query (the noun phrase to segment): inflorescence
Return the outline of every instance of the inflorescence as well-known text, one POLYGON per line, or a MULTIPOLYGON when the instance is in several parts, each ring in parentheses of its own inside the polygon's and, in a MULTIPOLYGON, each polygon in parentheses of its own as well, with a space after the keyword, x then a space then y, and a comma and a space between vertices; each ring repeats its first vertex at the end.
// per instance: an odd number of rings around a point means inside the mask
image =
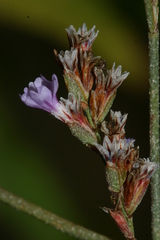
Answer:
POLYGON ((139 158, 139 148, 134 146, 134 140, 131 138, 127 139, 125 136, 125 126, 127 118, 127 114, 122 115, 121 112, 114 112, 110 109, 115 97, 117 89, 130 73, 122 71, 122 66, 115 67, 115 62, 110 70, 107 69, 105 61, 99 56, 94 56, 92 49, 92 45, 98 34, 95 30, 95 26, 88 31, 85 23, 77 30, 71 25, 66 30, 70 46, 70 50, 62 51, 58 52, 54 50, 56 60, 63 69, 64 80, 68 91, 68 99, 61 98, 58 102, 56 94, 58 90, 58 80, 55 74, 52 75, 52 81, 48 81, 44 76, 37 77, 34 82, 30 82, 28 87, 24 88, 24 93, 20 96, 22 101, 28 106, 41 109, 46 111, 53 115, 58 119, 67 124, 73 135, 79 139, 87 146, 97 151, 104 160, 106 172, 106 177, 111 195, 111 200, 113 205, 113 209, 102 208, 105 212, 109 212, 127 239, 135 239, 132 218, 133 213, 141 201, 149 184, 150 179, 157 167, 155 163, 151 162, 148 158, 144 159, 139 158), (110 120, 106 122, 105 119, 109 111, 110 111, 110 120))

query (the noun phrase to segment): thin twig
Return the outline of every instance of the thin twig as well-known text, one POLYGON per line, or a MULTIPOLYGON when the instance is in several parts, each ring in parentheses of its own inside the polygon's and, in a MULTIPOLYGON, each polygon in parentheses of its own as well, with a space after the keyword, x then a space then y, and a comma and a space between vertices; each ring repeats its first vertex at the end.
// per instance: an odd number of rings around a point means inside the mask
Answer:
MULTIPOLYGON (((151 160, 157 163, 159 167, 159 43, 158 20, 158 0, 144 0, 149 32, 148 36, 149 40, 149 67, 150 99, 150 152, 151 160)), ((151 182, 152 200, 152 232, 154 240, 160 240, 160 172, 158 169, 154 175, 151 182)))
POLYGON ((8 192, 5 190, 0 188, 0 201, 1 201, 23 212, 28 214, 45 223, 61 231, 69 234, 69 235, 73 236, 82 240, 110 240, 110 239, 104 236, 89 230, 85 228, 75 224, 56 215, 46 210, 45 210, 40 207, 33 204, 19 197, 12 194, 13 193, 8 192))

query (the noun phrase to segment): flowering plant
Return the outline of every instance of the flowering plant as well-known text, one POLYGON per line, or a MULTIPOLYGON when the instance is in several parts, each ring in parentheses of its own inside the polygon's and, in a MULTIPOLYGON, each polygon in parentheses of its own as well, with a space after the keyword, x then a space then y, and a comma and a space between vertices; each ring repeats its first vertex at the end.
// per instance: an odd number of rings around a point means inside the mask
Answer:
POLYGON ((62 51, 58 52, 54 50, 56 60, 63 69, 64 80, 68 91, 68 99, 61 98, 58 102, 56 94, 58 90, 58 80, 55 74, 52 75, 52 81, 48 81, 45 77, 41 76, 33 82, 30 82, 28 88, 24 88, 24 93, 20 96, 22 101, 28 106, 41 109, 46 111, 53 115, 58 119, 67 124, 73 135, 79 139, 82 143, 96 151, 100 154, 105 164, 106 178, 111 197, 113 208, 109 209, 104 207, 102 209, 110 214, 127 239, 135 239, 132 216, 137 207, 140 203, 147 189, 150 179, 157 167, 155 163, 151 162, 148 158, 144 159, 139 158, 139 148, 134 146, 134 140, 125 138, 125 126, 127 118, 127 114, 122 115, 121 112, 114 112, 110 109, 115 98, 117 89, 130 73, 122 71, 121 65, 116 68, 114 63, 111 70, 107 70, 105 61, 99 56, 94 56, 92 49, 92 45, 98 34, 95 30, 95 26, 88 31, 84 23, 77 31, 72 25, 66 30, 70 46, 70 50, 62 51), (105 118, 110 110, 110 120, 105 122, 105 118))

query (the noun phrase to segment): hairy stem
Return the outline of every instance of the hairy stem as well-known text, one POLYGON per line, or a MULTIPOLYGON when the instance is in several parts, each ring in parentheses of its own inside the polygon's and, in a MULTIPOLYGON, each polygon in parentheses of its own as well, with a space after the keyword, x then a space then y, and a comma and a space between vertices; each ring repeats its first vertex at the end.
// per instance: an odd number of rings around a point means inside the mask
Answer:
POLYGON ((1 201, 23 212, 28 214, 45 223, 59 230, 75 237, 82 240, 110 240, 110 239, 104 236, 89 230, 83 227, 77 225, 58 216, 46 210, 42 209, 42 208, 31 203, 17 196, 16 196, 9 192, 3 189, 0 189, 0 201, 1 201))
MULTIPOLYGON (((159 167, 159 43, 158 20, 158 0, 144 0, 149 32, 148 36, 149 40, 149 72, 150 94, 150 156, 152 161, 157 163, 159 167)), ((154 240, 160 240, 160 172, 158 169, 153 176, 151 181, 152 201, 152 234, 154 240)))

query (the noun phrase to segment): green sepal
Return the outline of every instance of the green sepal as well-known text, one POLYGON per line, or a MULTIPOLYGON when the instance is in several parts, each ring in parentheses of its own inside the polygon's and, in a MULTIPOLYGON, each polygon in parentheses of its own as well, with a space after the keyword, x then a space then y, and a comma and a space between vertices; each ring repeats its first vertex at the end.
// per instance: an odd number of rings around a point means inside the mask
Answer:
POLYGON ((84 112, 90 125, 94 130, 95 126, 92 119, 90 112, 90 110, 87 106, 87 108, 83 109, 84 112))
POLYGON ((78 123, 75 122, 71 124, 70 123, 69 127, 73 135, 79 139, 83 144, 88 145, 95 145, 93 144, 97 143, 97 139, 95 134, 88 126, 88 129, 84 127, 78 123))
POLYGON ((121 204, 121 208, 123 215, 125 218, 127 222, 128 226, 132 232, 134 236, 134 234, 133 220, 133 219, 132 215, 129 215, 129 217, 125 210, 124 206, 121 204))
POLYGON ((65 83, 68 90, 68 92, 73 93, 71 94, 75 94, 74 95, 78 100, 79 95, 81 99, 81 101, 87 102, 88 98, 88 94, 84 89, 82 84, 79 78, 77 77, 78 78, 74 77, 73 79, 71 75, 73 74, 65 74, 64 77, 65 83))
MULTIPOLYGON (((82 110, 84 111, 86 118, 87 116, 87 119, 89 123, 93 130, 94 129, 95 129, 95 126, 93 122, 92 117, 90 113, 90 109, 88 107, 82 110)), ((94 130, 98 143, 101 143, 101 137, 98 130, 95 130, 94 130)))
POLYGON ((109 190, 112 192, 117 193, 119 193, 121 189, 120 184, 119 176, 119 172, 118 168, 114 163, 107 161, 106 166, 106 171, 107 181, 109 186, 109 190))
POLYGON ((97 125, 101 124, 101 122, 103 122, 109 111, 112 105, 116 95, 116 92, 114 92, 114 94, 110 96, 110 97, 106 103, 106 104, 103 110, 103 113, 100 115, 99 116, 97 120, 97 125))
POLYGON ((127 172, 124 167, 123 165, 122 169, 119 169, 120 173, 120 178, 119 176, 120 181, 120 185, 121 187, 124 183, 126 179, 127 173, 127 172))

